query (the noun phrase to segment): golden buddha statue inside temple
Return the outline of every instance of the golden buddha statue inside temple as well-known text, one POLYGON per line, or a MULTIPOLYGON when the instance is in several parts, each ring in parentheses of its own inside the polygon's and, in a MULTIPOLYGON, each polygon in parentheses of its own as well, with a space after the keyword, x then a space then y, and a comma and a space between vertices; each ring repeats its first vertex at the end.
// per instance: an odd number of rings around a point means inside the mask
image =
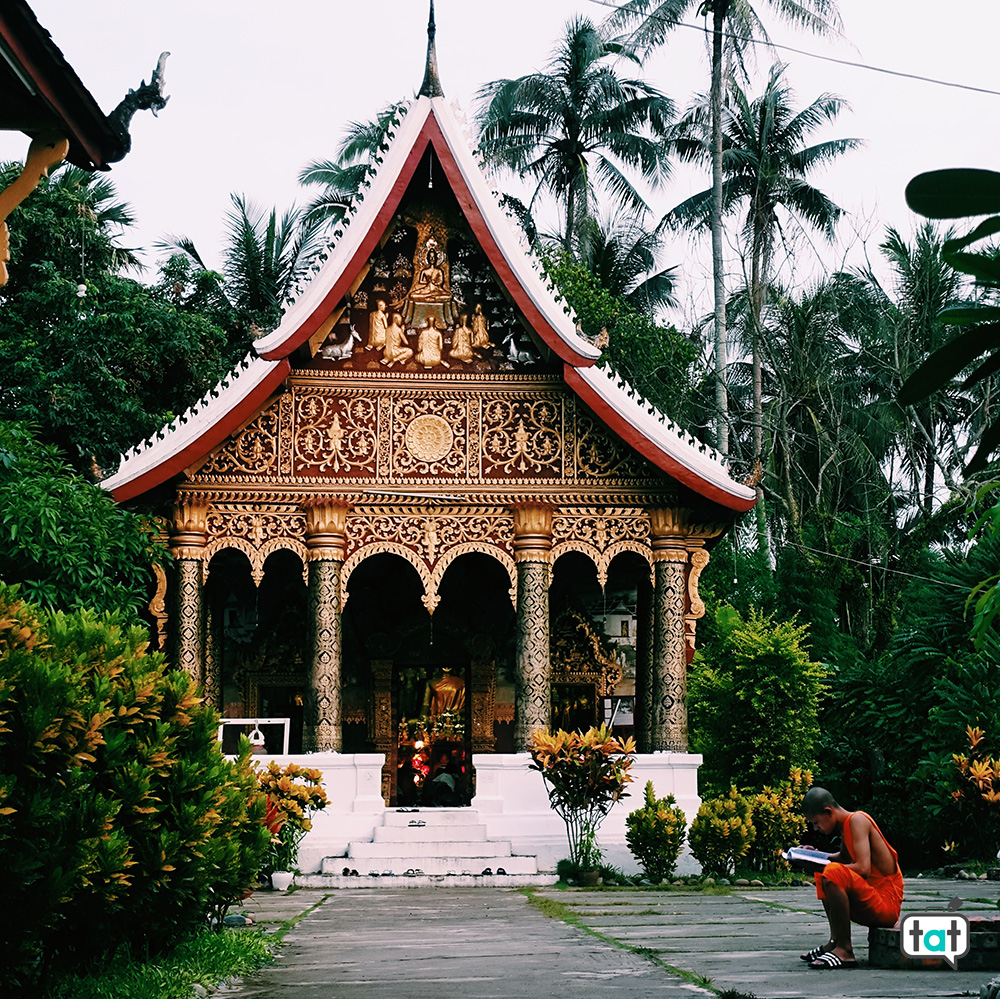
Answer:
POLYGON ((432 722, 443 712, 451 712, 460 713, 464 710, 465 702, 465 684, 463 679, 454 675, 451 667, 442 667, 442 676, 428 684, 425 696, 425 715, 429 717, 432 722))

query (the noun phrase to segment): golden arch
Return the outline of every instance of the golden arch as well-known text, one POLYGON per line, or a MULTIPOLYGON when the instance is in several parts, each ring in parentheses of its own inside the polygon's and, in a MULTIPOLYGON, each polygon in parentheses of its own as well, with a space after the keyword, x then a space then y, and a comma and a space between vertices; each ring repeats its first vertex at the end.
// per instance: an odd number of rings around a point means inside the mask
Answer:
POLYGON ((263 578, 266 559, 276 550, 289 550, 298 556, 303 566, 303 579, 308 585, 307 549, 303 543, 291 538, 279 538, 270 540, 259 548, 242 538, 225 536, 215 539, 204 548, 203 563, 206 573, 211 559, 219 552, 226 549, 238 550, 245 554, 250 563, 252 578, 255 586, 259 586, 263 578))
MULTIPOLYGON (((435 609, 440 600, 438 589, 446 571, 453 561, 462 555, 470 553, 481 553, 492 557, 501 564, 506 571, 510 582, 509 594, 513 607, 517 607, 517 574, 515 560, 506 552, 497 546, 484 544, 480 542, 466 542, 452 547, 437 561, 432 572, 429 593, 433 602, 433 608, 429 607, 430 611, 435 609)), ((429 599, 425 597, 425 605, 429 599)))
POLYGON ((341 572, 341 612, 343 612, 348 599, 348 582, 353 572, 361 562, 373 555, 387 553, 396 554, 413 566, 417 572, 424 590, 423 603, 427 606, 428 594, 433 592, 431 585, 431 572, 425 562, 409 548, 397 543, 384 541, 365 546, 355 551, 344 563, 341 572))

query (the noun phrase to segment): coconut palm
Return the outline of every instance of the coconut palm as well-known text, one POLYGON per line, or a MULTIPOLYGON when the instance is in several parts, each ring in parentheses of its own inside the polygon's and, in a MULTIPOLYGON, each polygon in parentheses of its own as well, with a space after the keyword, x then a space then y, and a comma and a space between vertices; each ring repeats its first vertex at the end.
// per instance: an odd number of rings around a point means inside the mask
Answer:
POLYGON ((324 227, 334 224, 342 218, 357 195, 370 170, 374 168, 377 156, 387 145, 389 132, 395 122, 406 110, 407 102, 396 102, 385 105, 369 122, 353 122, 349 125, 333 159, 313 160, 301 171, 298 178, 300 185, 319 185, 323 190, 304 208, 304 220, 320 222, 324 227))
MULTIPOLYGON (((731 51, 740 61, 745 47, 755 38, 768 39, 763 24, 750 0, 626 0, 608 20, 612 30, 628 30, 628 43, 646 51, 663 43, 671 30, 688 11, 695 7, 701 16, 713 15, 710 100, 712 171, 712 193, 711 232, 715 302, 714 321, 717 419, 716 445, 723 453, 728 451, 728 430, 726 376, 728 345, 725 304, 726 294, 723 254, 723 128, 722 123, 724 40, 728 40, 731 51)), ((836 0, 768 0, 770 7, 784 20, 819 34, 832 34, 840 31, 836 0)))
MULTIPOLYGON (((808 146, 802 144, 817 130, 836 119, 846 102, 830 94, 823 94, 804 109, 795 108, 793 92, 783 79, 784 65, 773 66, 763 96, 751 101, 738 83, 731 84, 729 104, 722 122, 724 143, 722 200, 723 214, 745 209, 742 237, 749 261, 749 297, 746 332, 752 356, 753 400, 753 465, 761 463, 763 451, 763 419, 761 369, 761 315, 775 247, 782 232, 782 216, 794 218, 832 239, 842 210, 805 178, 811 171, 861 144, 859 139, 835 139, 808 146)), ((683 158, 710 163, 713 154, 707 138, 706 105, 703 98, 684 118, 678 128, 678 150, 683 158)), ((668 216, 677 224, 711 224, 715 197, 714 186, 679 205, 668 216)), ((761 502, 757 511, 760 551, 766 552, 766 530, 761 502)))
POLYGON ((582 16, 571 19, 546 71, 515 78, 495 81, 483 87, 478 94, 479 149, 488 163, 531 178, 536 184, 531 204, 544 189, 561 201, 565 217, 562 239, 565 251, 572 251, 575 230, 581 218, 591 212, 596 186, 602 187, 617 205, 634 210, 645 209, 645 201, 626 173, 635 169, 646 182, 656 186, 668 177, 668 149, 663 137, 674 116, 673 102, 642 80, 621 77, 612 64, 618 57, 637 64, 637 58, 630 50, 608 43, 592 22, 582 16))
POLYGON ((603 287, 614 295, 626 301, 639 311, 651 316, 678 304, 674 293, 677 274, 677 267, 661 268, 658 261, 663 242, 662 230, 644 228, 637 217, 623 218, 585 216, 578 225, 574 241, 574 254, 577 260, 591 271, 603 287))
MULTIPOLYGON (((248 202, 244 195, 232 194, 233 207, 226 215, 226 245, 224 249, 224 293, 236 316, 236 322, 261 332, 273 329, 280 321, 283 305, 306 274, 321 246, 318 220, 306 218, 303 209, 289 209, 279 217, 276 209, 265 210, 248 202)), ((157 244, 161 248, 183 251, 203 270, 207 269, 194 243, 186 237, 171 236, 157 244)))

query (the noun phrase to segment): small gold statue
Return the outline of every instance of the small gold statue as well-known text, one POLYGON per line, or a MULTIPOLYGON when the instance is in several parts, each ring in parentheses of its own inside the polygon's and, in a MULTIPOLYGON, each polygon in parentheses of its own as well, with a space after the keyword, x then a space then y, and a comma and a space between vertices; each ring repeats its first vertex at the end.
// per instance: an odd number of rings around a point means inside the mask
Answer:
POLYGON ((472 347, 477 350, 487 349, 494 346, 489 335, 489 322, 482 310, 482 305, 477 303, 472 318, 472 347))
POLYGON ((390 366, 395 363, 404 363, 413 356, 413 351, 408 345, 402 317, 399 313, 392 313, 391 323, 387 329, 384 352, 380 363, 390 366))
POLYGON ((468 314, 462 314, 458 325, 452 335, 452 347, 448 354, 452 358, 466 362, 471 362, 474 356, 472 344, 473 340, 473 332, 468 323, 468 314))
POLYGON ((386 334, 388 322, 388 317, 386 313, 386 302, 378 299, 376 310, 370 314, 369 329, 369 335, 365 350, 384 349, 386 342, 386 334))
POLYGON ((447 362, 443 360, 443 335, 438 326, 439 321, 431 316, 424 329, 420 333, 418 339, 418 352, 415 358, 416 362, 427 369, 440 365, 450 367, 447 362))

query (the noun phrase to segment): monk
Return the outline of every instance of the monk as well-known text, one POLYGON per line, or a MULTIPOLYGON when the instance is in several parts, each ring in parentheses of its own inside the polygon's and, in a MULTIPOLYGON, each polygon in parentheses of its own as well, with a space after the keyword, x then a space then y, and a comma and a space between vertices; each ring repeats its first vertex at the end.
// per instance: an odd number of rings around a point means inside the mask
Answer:
POLYGON ((825 835, 840 834, 842 846, 831 862, 816 872, 817 897, 822 901, 830 926, 829 941, 800 956, 811 969, 821 970, 857 967, 851 941, 851 921, 870 927, 891 927, 898 922, 904 887, 896 852, 887 841, 872 818, 865 812, 847 812, 826 789, 814 787, 803 797, 802 812, 813 827, 825 835))

